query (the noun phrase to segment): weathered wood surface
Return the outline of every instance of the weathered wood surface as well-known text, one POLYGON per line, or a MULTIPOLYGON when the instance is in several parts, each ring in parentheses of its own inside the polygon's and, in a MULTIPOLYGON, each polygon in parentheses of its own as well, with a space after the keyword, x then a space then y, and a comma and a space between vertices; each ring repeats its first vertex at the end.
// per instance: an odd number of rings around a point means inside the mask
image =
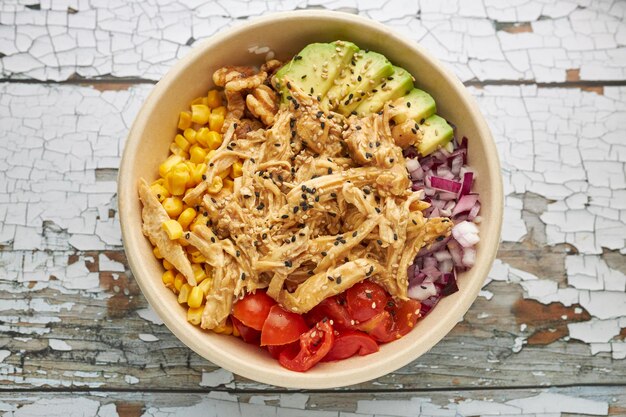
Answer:
POLYGON ((626 415, 626 256, 626 31, 624 2, 569 0, 557 3, 534 0, 499 2, 357 2, 345 0, 299 2, 231 1, 155 4, 61 1, 36 3, 25 5, 3 2, 0 8, 0 126, 0 409, 16 415, 32 415, 41 410, 90 414, 130 416, 215 410, 215 415, 244 415, 250 404, 267 403, 261 415, 415 415, 419 413, 471 415, 579 415, 584 411, 568 408, 531 408, 530 404, 559 405, 589 399, 587 415, 626 415), (502 247, 484 291, 459 325, 426 355, 406 367, 377 380, 323 394, 291 394, 235 376, 212 365, 183 346, 154 316, 129 272, 121 245, 115 195, 116 175, 126 133, 151 84, 198 40, 248 17, 274 11, 316 6, 358 13, 386 23, 423 44, 452 67, 473 93, 491 125, 502 158, 506 210, 502 247), (526 398, 521 407, 510 408, 509 401, 526 398), (174 389, 190 395, 154 393, 174 389), (372 406, 367 400, 389 400, 372 406))

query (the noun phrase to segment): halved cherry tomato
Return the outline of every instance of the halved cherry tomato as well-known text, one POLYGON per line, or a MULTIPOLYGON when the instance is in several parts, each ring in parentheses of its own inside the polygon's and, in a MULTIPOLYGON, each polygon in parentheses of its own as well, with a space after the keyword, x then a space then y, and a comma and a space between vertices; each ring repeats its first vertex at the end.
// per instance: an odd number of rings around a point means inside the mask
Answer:
POLYGON ((345 307, 345 300, 338 296, 334 296, 324 300, 305 315, 305 319, 310 326, 312 326, 325 318, 333 321, 333 327, 336 329, 355 329, 352 318, 345 307))
POLYGON ((231 315, 231 320, 233 324, 236 328, 244 342, 254 344, 258 344, 261 337, 261 332, 252 328, 247 326, 240 321, 238 319, 231 315))
POLYGON ((395 323, 395 327, 400 335, 403 336, 409 333, 413 328, 420 317, 420 312, 421 304, 419 301, 411 299, 404 301, 405 300, 395 301, 390 299, 387 303, 386 310, 389 311, 392 316, 395 323))
POLYGON ((261 330, 272 306, 277 303, 263 291, 257 291, 256 293, 247 295, 243 298, 235 303, 233 308, 232 315, 245 325, 256 330, 261 330))
POLYGON ((286 345, 267 345, 266 347, 269 353, 274 359, 278 359, 281 352, 286 349, 297 347, 299 345, 299 341, 295 341, 291 343, 286 345))
POLYGON ((387 295, 384 289, 378 285, 367 280, 356 284, 347 290, 346 294, 347 308, 350 315, 353 319, 362 322, 366 321, 378 314, 384 309, 387 299, 387 295))
POLYGON ((322 360, 323 362, 345 359, 353 356, 357 354, 361 356, 367 355, 378 351, 379 349, 378 345, 375 340, 364 332, 351 330, 347 330, 339 333, 335 338, 335 341, 330 351, 322 360))
POLYGON ((305 332, 309 329, 301 315, 285 310, 277 304, 271 307, 269 314, 263 325, 261 335, 261 346, 270 345, 284 345, 296 341, 305 332))
POLYGON ((327 321, 321 321, 308 331, 300 336, 299 347, 294 346, 284 350, 279 354, 279 363, 284 367, 290 370, 298 372, 304 372, 312 367, 328 354, 332 347, 334 342, 334 331, 332 325, 327 321))
POLYGON ((358 325, 358 329, 365 332, 378 342, 386 343, 395 340, 400 337, 399 333, 395 327, 392 316, 389 311, 384 310, 370 319, 358 325))

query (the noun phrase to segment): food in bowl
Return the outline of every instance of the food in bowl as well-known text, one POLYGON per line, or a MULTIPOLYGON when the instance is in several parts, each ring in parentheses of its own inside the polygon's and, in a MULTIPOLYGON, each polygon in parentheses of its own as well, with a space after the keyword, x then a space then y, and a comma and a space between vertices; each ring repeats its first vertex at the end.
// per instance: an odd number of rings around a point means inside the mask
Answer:
POLYGON ((457 291, 455 270, 472 267, 478 239, 479 197, 471 192, 473 174, 466 165, 467 140, 457 141, 452 125, 436 114, 436 105, 430 94, 413 87, 414 77, 376 52, 362 50, 348 41, 310 44, 285 64, 272 59, 258 69, 244 66, 223 67, 213 74, 214 84, 224 90, 212 90, 191 102, 191 111, 181 111, 170 155, 159 167, 160 178, 150 185, 142 179, 139 186, 144 231, 164 265, 163 281, 187 307, 188 321, 205 329, 239 336, 246 342, 260 344, 287 369, 305 372, 317 363, 377 352, 379 343, 387 343, 406 335, 441 297, 457 291))

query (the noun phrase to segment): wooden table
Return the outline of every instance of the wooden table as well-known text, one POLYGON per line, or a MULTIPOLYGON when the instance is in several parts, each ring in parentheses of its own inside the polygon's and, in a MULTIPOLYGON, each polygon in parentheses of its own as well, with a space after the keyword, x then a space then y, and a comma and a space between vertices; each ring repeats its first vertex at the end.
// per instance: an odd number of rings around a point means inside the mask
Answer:
POLYGON ((544 0, 474 1, 363 1, 347 0, 221 1, 117 2, 74 0, 11 0, 0 3, 0 342, 0 410, 11 416, 137 416, 186 415, 323 416, 626 415, 626 249, 626 30, 624 1, 544 0), (396 372, 361 385, 329 391, 294 391, 253 383, 214 366, 182 345, 160 322, 143 297, 129 271, 121 243, 115 193, 117 169, 127 130, 154 82, 199 40, 255 15, 297 8, 328 8, 362 15, 383 22, 424 45, 458 74, 476 98, 489 121, 500 150, 506 194, 505 223, 498 260, 480 297, 454 330, 425 356, 396 372))

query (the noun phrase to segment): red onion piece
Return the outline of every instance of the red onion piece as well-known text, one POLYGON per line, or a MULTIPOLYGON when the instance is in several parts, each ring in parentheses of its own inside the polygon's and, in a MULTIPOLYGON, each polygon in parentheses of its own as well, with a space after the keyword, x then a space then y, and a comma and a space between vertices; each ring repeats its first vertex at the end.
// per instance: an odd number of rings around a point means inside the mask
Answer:
POLYGON ((473 207, 477 204, 479 196, 476 194, 467 194, 461 196, 452 212, 452 216, 456 216, 456 215, 461 213, 468 212, 473 209, 473 207))
MULTIPOLYGON (((461 190, 462 184, 456 181, 451 180, 441 177, 433 176, 429 178, 432 187, 440 190, 453 193, 457 193, 461 190)), ((471 188, 471 180, 469 186, 471 188)))

